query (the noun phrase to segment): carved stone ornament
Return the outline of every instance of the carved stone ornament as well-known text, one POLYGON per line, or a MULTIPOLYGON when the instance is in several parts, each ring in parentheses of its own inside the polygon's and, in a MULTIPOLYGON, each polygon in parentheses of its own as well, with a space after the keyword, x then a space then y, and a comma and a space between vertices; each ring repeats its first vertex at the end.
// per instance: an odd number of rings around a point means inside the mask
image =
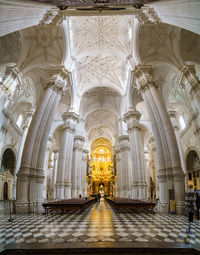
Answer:
POLYGON ((89 99, 94 99, 92 100, 97 101, 99 102, 102 107, 105 101, 106 97, 111 97, 113 99, 120 96, 117 92, 112 89, 104 87, 98 87, 85 93, 84 96, 89 99))
POLYGON ((12 94, 12 99, 15 103, 21 96, 23 96, 27 98, 31 96, 32 94, 33 96, 33 88, 34 86, 32 81, 31 78, 27 77, 24 77, 20 80, 23 82, 18 83, 15 90, 13 96, 12 94))
POLYGON ((158 16, 156 12, 153 8, 149 8, 142 10, 142 8, 138 14, 136 14, 136 17, 141 24, 158 24, 162 22, 160 18, 158 16))
POLYGON ((191 87, 191 91, 192 93, 194 92, 200 95, 200 82, 197 75, 196 76, 196 71, 194 65, 184 65, 181 69, 182 72, 185 77, 188 81, 191 87))
POLYGON ((130 109, 124 116, 124 120, 127 124, 128 130, 129 132, 133 129, 135 128, 140 129, 139 121, 141 116, 141 114, 137 111, 133 109, 130 109))
POLYGON ((10 96, 11 96, 11 93, 10 88, 15 81, 18 77, 20 71, 19 70, 17 66, 15 65, 9 65, 6 67, 6 71, 5 76, 3 80, 3 86, 1 88, 2 92, 3 91, 10 96))
POLYGON ((40 79, 41 83, 42 84, 44 88, 50 88, 56 92, 56 93, 61 94, 65 94, 68 88, 69 76, 69 72, 67 70, 63 69, 56 69, 54 70, 49 70, 49 75, 53 74, 52 75, 50 79, 46 79, 42 78, 40 79))
POLYGON ((152 77, 152 71, 153 71, 151 66, 145 66, 139 65, 135 67, 134 73, 138 81, 138 86, 139 84, 138 91, 139 89, 142 93, 149 89, 152 85, 153 86, 157 87, 155 82, 152 77))
POLYGON ((64 19, 64 15, 62 13, 59 9, 50 9, 52 10, 47 10, 47 11, 44 15, 42 21, 41 19, 40 25, 50 25, 57 26, 62 23, 64 19))

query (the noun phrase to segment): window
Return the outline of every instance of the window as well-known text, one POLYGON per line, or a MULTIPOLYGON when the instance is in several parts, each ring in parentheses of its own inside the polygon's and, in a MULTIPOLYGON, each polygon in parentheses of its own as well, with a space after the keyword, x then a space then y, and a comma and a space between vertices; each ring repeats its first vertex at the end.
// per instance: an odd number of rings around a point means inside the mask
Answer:
POLYGON ((179 122, 182 130, 186 127, 186 124, 184 119, 183 116, 180 116, 179 118, 179 122))
POLYGON ((23 116, 20 114, 16 122, 16 124, 20 129, 23 121, 23 116))

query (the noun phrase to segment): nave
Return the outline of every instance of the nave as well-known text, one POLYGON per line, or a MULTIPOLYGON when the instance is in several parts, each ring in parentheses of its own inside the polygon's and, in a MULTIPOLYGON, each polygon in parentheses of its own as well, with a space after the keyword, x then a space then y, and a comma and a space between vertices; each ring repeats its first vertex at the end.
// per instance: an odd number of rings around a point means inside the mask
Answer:
POLYGON ((101 201, 96 203, 83 212, 77 211, 68 213, 63 215, 57 214, 50 214, 46 216, 41 214, 35 214, 15 215, 13 222, 8 222, 8 216, 1 215, 0 222, 0 246, 3 246, 11 244, 21 244, 22 246, 27 244, 58 243, 62 244, 67 243, 74 243, 78 244, 89 243, 94 243, 99 244, 102 242, 118 242, 123 243, 148 242, 152 243, 156 242, 169 243, 184 243, 198 246, 200 243, 200 221, 195 220, 191 227, 191 234, 185 234, 188 227, 187 217, 183 216, 160 213, 153 214, 135 213, 128 210, 119 213, 112 209, 109 204, 105 202, 101 197, 101 201))

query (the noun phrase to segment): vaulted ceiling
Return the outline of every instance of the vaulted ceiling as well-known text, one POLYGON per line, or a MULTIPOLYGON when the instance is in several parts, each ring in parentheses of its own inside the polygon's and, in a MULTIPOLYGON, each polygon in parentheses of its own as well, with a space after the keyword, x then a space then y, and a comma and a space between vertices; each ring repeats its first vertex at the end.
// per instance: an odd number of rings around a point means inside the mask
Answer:
POLYGON ((131 50, 132 28, 132 16, 95 16, 93 17, 70 17, 69 21, 70 23, 70 39, 72 52, 70 53, 75 62, 75 72, 76 82, 81 93, 95 87, 104 86, 116 89, 122 94, 126 91, 128 72, 127 58, 130 54, 131 50))

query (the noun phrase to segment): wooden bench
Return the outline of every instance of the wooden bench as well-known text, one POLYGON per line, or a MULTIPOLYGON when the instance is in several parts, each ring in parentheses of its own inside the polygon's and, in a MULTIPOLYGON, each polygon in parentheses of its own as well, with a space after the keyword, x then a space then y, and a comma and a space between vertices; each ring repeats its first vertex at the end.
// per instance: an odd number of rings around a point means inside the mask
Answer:
POLYGON ((48 213, 53 211, 57 211, 61 213, 65 213, 66 211, 73 210, 83 210, 90 206, 91 204, 95 202, 95 199, 93 198, 78 198, 74 199, 70 199, 57 201, 53 201, 45 203, 42 204, 45 210, 45 214, 49 214, 48 213))
POLYGON ((113 198, 107 197, 106 200, 109 204, 115 208, 118 212, 122 209, 128 209, 133 210, 137 212, 148 212, 155 213, 156 202, 152 201, 144 201, 131 199, 125 198, 113 198))

